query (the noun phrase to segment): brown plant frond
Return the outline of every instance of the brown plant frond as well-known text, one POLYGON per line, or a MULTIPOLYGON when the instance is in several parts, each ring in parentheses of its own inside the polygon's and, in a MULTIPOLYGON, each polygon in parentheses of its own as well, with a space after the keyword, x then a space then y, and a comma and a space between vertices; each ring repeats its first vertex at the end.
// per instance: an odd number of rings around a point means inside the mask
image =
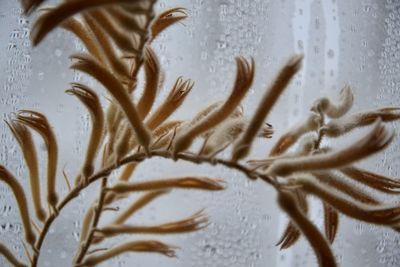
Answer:
POLYGON ((206 120, 203 120, 185 131, 178 136, 176 138, 173 148, 173 154, 183 151, 189 147, 194 139, 196 137, 202 133, 216 126, 227 118, 238 106, 243 98, 246 94, 250 88, 252 84, 254 76, 254 58, 249 62, 243 57, 236 58, 237 68, 237 73, 235 83, 231 94, 225 102, 222 107, 208 115, 206 120))
POLYGON ((260 131, 257 135, 258 137, 267 138, 267 139, 272 138, 274 132, 273 127, 272 125, 268 123, 264 123, 264 127, 262 127, 260 131))
POLYGON ((82 176, 78 176, 75 182, 77 184, 83 181, 87 182, 88 177, 93 173, 94 169, 94 162, 101 145, 103 139, 104 125, 104 116, 100 101, 98 97, 94 91, 86 86, 82 84, 76 83, 72 83, 72 89, 66 90, 67 93, 76 96, 85 106, 88 110, 90 114, 92 122, 92 128, 89 141, 88 143, 85 157, 81 172, 82 176))
POLYGON ((154 130, 153 133, 153 138, 154 142, 152 143, 151 148, 153 150, 164 148, 173 140, 175 131, 183 126, 185 122, 181 121, 177 120, 179 121, 174 121, 166 122, 161 125, 154 130))
POLYGON ((117 225, 110 225, 96 230, 96 234, 99 234, 99 236, 108 238, 114 236, 124 234, 172 234, 185 233, 190 232, 197 231, 207 226, 208 218, 200 211, 194 214, 188 218, 183 220, 172 222, 154 226, 146 226, 124 225, 121 224, 117 225))
POLYGON ((64 169, 62 171, 63 177, 66 185, 68 189, 68 191, 71 191, 72 189, 71 185, 69 181, 69 179, 65 171, 65 166, 64 169))
POLYGON ((233 118, 223 122, 218 126, 216 128, 210 135, 206 140, 200 154, 207 156, 211 155, 230 144, 234 142, 244 130, 246 122, 243 118, 233 118))
POLYGON ((50 32, 64 21, 70 17, 78 13, 97 7, 115 4, 121 4, 125 3, 128 4, 134 2, 131 0, 87 0, 83 1, 70 1, 62 2, 52 10, 41 15, 36 21, 32 27, 31 32, 31 37, 33 45, 35 46, 41 42, 48 34, 50 32))
POLYGON ((189 176, 185 177, 171 178, 166 178, 162 180, 157 180, 141 182, 132 183, 120 182, 109 188, 106 190, 118 193, 122 193, 143 191, 154 190, 158 190, 174 188, 194 189, 209 190, 213 191, 216 190, 222 190, 226 187, 223 186, 223 181, 219 179, 210 178, 206 177, 200 177, 189 176))
MULTIPOLYGON (((222 101, 218 101, 209 105, 196 114, 193 118, 184 125, 181 130, 187 130, 202 122, 207 120, 208 116, 212 114, 213 112, 222 107, 224 102, 222 101)), ((226 118, 226 120, 237 119, 242 118, 244 121, 243 114, 243 109, 241 105, 239 105, 232 113, 231 115, 226 118)), ((203 132, 200 136, 204 138, 208 138, 220 125, 213 128, 211 128, 203 132)))
POLYGON ((153 240, 145 240, 143 241, 128 241, 102 252, 93 253, 85 258, 80 264, 75 265, 75 267, 93 266, 110 259, 124 253, 131 252, 146 252, 159 253, 169 257, 175 257, 175 251, 176 247, 171 246, 161 242, 153 240))
POLYGON ((284 231, 281 238, 276 244, 276 246, 279 246, 279 249, 282 250, 287 249, 294 245, 300 238, 301 237, 301 233, 295 225, 294 223, 290 222, 289 222, 284 231))
POLYGON ((332 137, 337 137, 345 134, 356 128, 362 127, 373 124, 377 119, 381 119, 384 122, 388 122, 398 120, 400 119, 400 108, 383 108, 381 109, 373 110, 359 113, 337 119, 332 120, 321 128, 320 131, 327 136, 332 137))
POLYGON ((24 250, 25 255, 28 259, 31 265, 32 265, 32 256, 30 255, 28 247, 26 243, 24 242, 22 242, 22 243, 24 250))
POLYGON ((289 59, 289 60, 281 70, 275 79, 269 87, 263 97, 248 125, 246 129, 240 138, 235 144, 233 148, 232 156, 232 160, 235 161, 239 160, 247 156, 251 148, 251 145, 262 126, 266 118, 278 99, 300 68, 303 56, 296 55, 289 59))
POLYGON ((83 54, 76 54, 71 57, 79 61, 77 61, 70 67, 84 72, 92 76, 102 83, 107 90, 112 95, 126 115, 126 117, 130 123, 133 130, 140 145, 142 145, 145 149, 147 151, 151 140, 151 136, 146 127, 141 121, 139 117, 136 109, 128 94, 119 81, 106 69, 97 62, 93 57, 83 54))
POLYGON ((338 212, 329 205, 325 203, 323 203, 324 215, 324 221, 325 235, 328 240, 331 244, 333 243, 337 234, 338 227, 339 223, 339 216, 338 212))
POLYGON ((322 118, 320 114, 314 112, 310 112, 309 116, 303 121, 289 130, 288 132, 282 135, 276 143, 271 150, 269 154, 270 156, 274 156, 279 155, 283 153, 293 145, 295 144, 300 137, 309 132, 317 130, 321 126, 322 122, 322 118))
POLYGON ((109 145, 107 151, 107 156, 109 156, 113 153, 114 149, 114 145, 118 135, 118 130, 121 125, 121 121, 122 121, 124 116, 122 114, 123 110, 122 112, 118 104, 117 104, 113 101, 111 101, 111 102, 106 113, 106 132, 108 139, 109 145))
POLYGON ((139 210, 148 204, 152 201, 161 196, 164 195, 170 191, 164 190, 158 190, 156 191, 148 192, 136 201, 134 202, 123 211, 115 218, 111 224, 115 225, 122 224, 127 220, 134 214, 139 210))
POLYGON ((150 40, 149 41, 151 42, 163 31, 170 26, 182 20, 187 18, 187 16, 186 9, 181 7, 175 7, 177 8, 172 8, 165 11, 159 14, 154 20, 150 28, 151 36, 150 40))
POLYGON ((38 8, 41 4, 45 2, 47 0, 20 0, 21 4, 23 8, 25 16, 26 15, 28 15, 33 11, 38 8))
POLYGON ((6 183, 12 190, 18 205, 19 211, 22 221, 24 229, 26 242, 30 244, 33 248, 36 240, 36 236, 31 226, 31 222, 29 212, 26 196, 22 186, 18 181, 4 166, 0 165, 0 180, 6 183))
POLYGON ((350 201, 343 193, 325 185, 320 182, 314 177, 310 175, 295 178, 294 184, 301 186, 301 188, 311 194, 315 195, 335 209, 348 216, 358 220, 380 225, 395 226, 400 222, 400 208, 396 205, 370 205, 354 200, 350 201))
POLYGON ((102 8, 98 8, 87 12, 97 21, 99 25, 107 34, 124 54, 132 54, 136 57, 140 53, 135 44, 133 37, 132 32, 128 32, 122 29, 115 21, 112 15, 110 15, 107 9, 102 8))
POLYGON ((160 81, 160 76, 161 68, 156 55, 154 51, 148 45, 144 51, 144 61, 145 81, 145 85, 143 94, 140 99, 137 106, 139 117, 143 120, 150 111, 154 103, 159 85, 160 81))
MULTIPOLYGON (((115 143, 113 151, 113 156, 116 163, 132 149, 135 148, 129 144, 130 137, 134 135, 132 130, 129 124, 127 123, 122 123, 120 132, 116 137, 114 143, 115 141, 115 143)), ((135 141, 137 140, 134 136, 135 140, 135 141)))
POLYGON ((36 215, 40 221, 44 221, 46 218, 46 212, 42 205, 41 200, 41 192, 39 172, 39 168, 36 149, 33 140, 32 136, 28 129, 22 124, 14 120, 10 120, 12 121, 6 123, 10 129, 18 143, 23 153, 24 159, 29 172, 31 193, 36 215))
POLYGON ((132 175, 137 166, 137 163, 133 163, 129 164, 125 167, 124 167, 122 172, 118 179, 120 181, 128 181, 129 179, 132 175))
POLYGON ((50 206, 56 211, 56 207, 58 200, 58 195, 56 191, 56 177, 58 157, 58 147, 55 135, 46 117, 41 113, 29 110, 22 110, 17 113, 16 119, 17 121, 26 125, 34 130, 40 134, 44 141, 47 149, 48 160, 47 165, 47 200, 50 206))
POLYGON ((82 224, 80 235, 80 244, 81 244, 86 240, 90 230, 94 216, 94 212, 95 206, 93 205, 91 205, 87 210, 83 219, 82 224))
POLYGON ((323 183, 329 186, 334 188, 350 197, 351 198, 362 203, 373 205, 382 204, 378 200, 368 194, 364 192, 360 189, 342 179, 336 175, 332 172, 324 171, 318 172, 312 172, 313 176, 323 183))
POLYGON ((182 77, 179 77, 176 81, 172 89, 164 101, 154 112, 146 122, 147 127, 152 130, 156 128, 160 125, 174 113, 182 104, 188 94, 193 88, 194 84, 190 79, 184 81, 182 77))
POLYGON ((330 118, 337 118, 341 117, 347 113, 351 108, 353 104, 354 98, 354 96, 350 87, 346 85, 340 92, 339 96, 339 100, 338 103, 334 104, 329 98, 321 98, 315 101, 311 110, 315 112, 322 112, 328 116, 330 118))
POLYGON ((3 255, 7 260, 9 262, 14 266, 17 267, 27 267, 28 265, 22 262, 15 257, 13 252, 4 244, 1 241, 0 243, 0 255, 3 255))
POLYGON ((137 15, 147 15, 151 21, 154 16, 153 12, 151 10, 138 7, 129 10, 125 7, 121 6, 112 6, 107 9, 108 13, 113 16, 113 20, 121 27, 125 30, 136 32, 140 35, 145 35, 147 30, 142 27, 138 21, 137 15))
POLYGON ((255 169, 259 169, 260 168, 265 169, 269 167, 270 165, 276 161, 286 159, 293 159, 297 157, 309 155, 313 150, 315 147, 316 142, 318 137, 314 135, 307 135, 300 139, 299 144, 295 152, 288 152, 283 154, 279 154, 276 156, 271 156, 264 159, 258 159, 248 160, 247 163, 255 169))
MULTIPOLYGON (((281 238, 277 243, 276 245, 279 246, 281 250, 289 248, 295 244, 299 239, 301 235, 301 232, 293 222, 289 222, 281 238)), ((308 205, 307 201, 306 196, 304 193, 299 190, 294 190, 294 192, 293 196, 295 199, 298 206, 302 212, 306 215, 308 211, 308 205)))
POLYGON ((218 108, 221 108, 224 103, 223 101, 217 101, 207 106, 198 112, 191 120, 189 126, 192 126, 197 124, 203 121, 204 120, 218 108))
POLYGON ((107 69, 117 76, 118 79, 121 80, 121 83, 132 84, 132 79, 128 65, 123 61, 119 57, 119 53, 113 44, 111 39, 100 25, 98 21, 88 13, 86 12, 82 14, 83 20, 86 26, 90 29, 97 40, 101 45, 102 50, 102 54, 103 54, 106 60, 106 65, 112 67, 107 69))
POLYGON ((66 30, 71 32, 77 36, 84 45, 90 54, 94 56, 96 59, 105 64, 108 64, 107 58, 105 56, 102 48, 100 44, 93 34, 93 33, 89 28, 76 18, 71 17, 64 21, 61 25, 62 28, 66 30))
POLYGON ((391 194, 396 194, 400 193, 400 181, 381 175, 365 170, 355 167, 346 167, 339 170, 349 177, 376 190, 391 194))
POLYGON ((330 267, 336 267, 337 265, 335 259, 327 241, 319 231, 315 225, 310 221, 300 209, 292 193, 283 191, 279 191, 278 196, 278 203, 282 210, 284 210, 291 219, 306 238, 310 244, 314 251, 316 255, 318 260, 319 266, 330 267))
POLYGON ((384 127, 379 119, 378 119, 368 134, 362 138, 347 147, 337 151, 329 152, 325 154, 320 154, 295 158, 288 160, 280 160, 271 165, 267 172, 269 175, 285 176, 294 172, 298 172, 336 168, 344 166, 369 156, 385 148, 390 143, 393 138, 393 132, 389 131, 384 127))

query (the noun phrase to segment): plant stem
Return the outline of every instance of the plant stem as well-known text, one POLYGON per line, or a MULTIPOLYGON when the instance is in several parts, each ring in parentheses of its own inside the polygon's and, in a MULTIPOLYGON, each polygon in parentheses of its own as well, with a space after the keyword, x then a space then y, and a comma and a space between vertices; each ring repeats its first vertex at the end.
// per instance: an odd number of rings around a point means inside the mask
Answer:
MULTIPOLYGON (((31 267, 36 267, 43 242, 52 224, 62 210, 67 204, 78 196, 80 192, 93 183, 103 178, 107 178, 111 172, 131 162, 140 162, 155 157, 159 157, 174 160, 171 152, 163 150, 158 150, 156 151, 151 151, 148 156, 144 152, 139 152, 121 159, 117 164, 103 168, 91 176, 86 184, 80 183, 74 187, 72 191, 69 192, 57 206, 58 213, 52 213, 46 220, 35 245, 36 251, 33 256, 31 267)), ((251 169, 240 163, 218 158, 212 158, 189 153, 178 153, 175 159, 198 164, 221 165, 231 169, 233 169, 243 173, 248 178, 252 180, 259 178, 271 185, 278 190, 278 186, 273 178, 251 169)))
POLYGON ((100 190, 98 202, 96 207, 95 207, 93 220, 92 223, 90 231, 85 241, 80 248, 76 257, 75 264, 79 264, 82 261, 91 245, 94 235, 94 229, 97 228, 103 208, 104 199, 106 194, 105 189, 107 185, 107 179, 109 178, 103 178, 100 190))

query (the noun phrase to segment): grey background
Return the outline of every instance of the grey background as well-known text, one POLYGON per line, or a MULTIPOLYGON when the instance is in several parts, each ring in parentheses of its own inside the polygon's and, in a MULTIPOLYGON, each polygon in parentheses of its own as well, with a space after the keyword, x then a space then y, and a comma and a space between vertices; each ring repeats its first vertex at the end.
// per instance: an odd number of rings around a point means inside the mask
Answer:
MULTIPOLYGON (((166 74, 165 87, 160 93, 161 100, 176 78, 182 75, 195 81, 195 88, 175 118, 189 118, 206 103, 223 98, 229 93, 235 74, 234 57, 238 55, 253 56, 256 61, 256 76, 253 88, 244 101, 245 113, 250 116, 264 89, 283 63, 294 53, 305 53, 305 60, 301 72, 291 84, 268 119, 273 125, 277 136, 305 115, 314 99, 321 95, 336 97, 343 84, 351 84, 355 93, 354 111, 389 105, 400 105, 400 1, 394 0, 331 0, 325 1, 309 0, 281 1, 243 0, 208 1, 204 0, 168 1, 157 2, 157 10, 178 6, 186 7, 191 15, 188 19, 165 32, 153 43, 166 74)), ((193 173, 221 177, 227 181, 228 188, 225 192, 212 193, 178 190, 154 203, 139 213, 134 221, 142 223, 153 223, 179 219, 204 207, 213 224, 200 232, 186 235, 162 236, 161 240, 179 246, 178 259, 171 259, 156 255, 132 254, 117 258, 103 266, 295 266, 315 266, 316 262, 309 246, 303 239, 289 251, 280 252, 275 245, 287 220, 276 207, 274 191, 263 183, 247 181, 242 175, 224 169, 158 160, 151 160, 141 165, 135 175, 135 180, 193 173)), ((63 92, 71 81, 83 81, 96 88, 106 105, 105 91, 90 79, 68 69, 69 63, 68 55, 83 48, 70 34, 57 29, 38 47, 32 50, 29 40, 29 28, 33 20, 22 17, 17 1, 0 0, 0 115, 2 119, 18 109, 34 109, 46 113, 55 130, 60 146, 59 175, 63 166, 72 179, 83 154, 90 122, 85 110, 76 100, 63 92)), ((400 239, 397 233, 378 227, 370 226, 342 217, 338 239, 332 248, 341 266, 400 266, 400 239)), ((92 186, 62 212, 45 242, 39 266, 68 266, 76 247, 83 213, 96 194, 96 186, 92 186)), ((23 257, 21 242, 23 236, 15 201, 6 186, 0 185, 0 239, 6 242, 23 257)), ((5 125, 0 123, 0 162, 11 170, 27 185, 26 172, 19 149, 5 125)), ((362 163, 368 169, 395 177, 399 177, 399 142, 397 137, 387 151, 362 163)), ((264 156, 273 141, 260 141, 251 154, 255 157, 264 156)), ((321 226, 321 209, 317 201, 313 201, 312 218, 321 226)), ((65 184, 59 179, 59 193, 66 194, 65 184)), ((43 144, 40 144, 41 164, 45 164, 43 144)), ((7 265, 0 257, 0 265, 7 265)))

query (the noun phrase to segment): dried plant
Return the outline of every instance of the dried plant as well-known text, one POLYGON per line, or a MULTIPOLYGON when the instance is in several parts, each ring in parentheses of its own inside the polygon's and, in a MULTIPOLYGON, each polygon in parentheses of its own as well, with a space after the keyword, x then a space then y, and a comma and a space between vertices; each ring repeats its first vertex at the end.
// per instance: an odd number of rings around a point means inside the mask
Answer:
POLYGON ((383 124, 400 119, 399 109, 390 107, 348 115, 353 103, 353 94, 349 86, 344 87, 337 102, 324 97, 314 102, 307 118, 281 136, 265 158, 256 160, 247 158, 256 137, 269 138, 273 135, 272 126, 265 122, 269 113, 300 68, 303 57, 299 55, 291 57, 268 87, 253 116, 247 120, 240 104, 252 85, 255 71, 255 60, 236 57, 237 72, 231 93, 225 101, 213 103, 202 110, 190 121, 167 120, 182 104, 195 84, 189 79, 178 77, 166 99, 157 107, 153 106, 163 79, 163 70, 150 43, 166 28, 187 17, 186 9, 177 7, 155 16, 153 11, 155 0, 66 0, 53 7, 43 7, 45 0, 20 0, 27 15, 37 10, 39 15, 32 28, 31 36, 33 45, 37 45, 57 26, 75 34, 86 47, 86 52, 72 55, 72 69, 86 73, 99 81, 111 96, 109 107, 104 111, 96 92, 84 84, 72 83, 67 93, 77 97, 90 113, 92 127, 84 159, 72 187, 65 176, 70 191, 62 197, 57 191, 58 146, 52 128, 45 115, 34 111, 22 110, 6 122, 20 147, 28 170, 31 192, 29 196, 13 174, 0 165, 0 179, 7 184, 15 195, 24 229, 27 259, 21 260, 4 244, 0 243, 0 253, 14 266, 37 266, 43 243, 51 226, 65 206, 91 184, 101 180, 99 196, 89 207, 83 219, 79 245, 72 266, 93 266, 121 254, 131 252, 151 252, 173 257, 177 248, 156 240, 131 240, 108 248, 91 250, 94 245, 118 235, 139 233, 172 234, 197 231, 207 226, 209 220, 202 210, 184 219, 151 226, 126 224, 128 219, 151 202, 169 193, 175 188, 212 191, 225 189, 222 179, 191 175, 138 182, 129 181, 137 165, 146 160, 154 157, 191 162, 198 164, 221 165, 242 173, 251 180, 260 179, 278 191, 277 203, 291 219, 278 244, 283 249, 289 248, 303 235, 308 240, 316 255, 320 266, 337 266, 330 245, 335 239, 341 214, 369 223, 386 226, 399 231, 400 206, 382 203, 373 193, 363 191, 356 184, 361 184, 385 194, 399 194, 400 181, 364 170, 354 164, 382 150, 393 140, 393 132, 383 124), (33 130, 42 137, 47 149, 46 188, 48 213, 41 202, 41 178, 34 141, 30 135, 33 130), (369 127, 368 133, 346 147, 339 149, 321 146, 325 137, 335 138, 362 127, 369 127), (308 213, 308 195, 314 195, 324 204, 325 235, 309 220, 308 213), (114 219, 107 225, 99 225, 101 214, 134 192, 142 193, 141 197, 121 211, 116 211, 114 219), (143 93, 138 101, 133 99, 133 93, 137 88, 138 71, 143 67, 145 72, 143 93), (203 139, 203 145, 198 153, 190 149, 195 138, 203 139), (116 184, 109 184, 108 179, 111 172, 120 170, 116 184), (217 156, 231 146, 232 154, 228 160, 217 156), (34 212, 30 212, 27 202, 30 196, 33 201, 34 212))

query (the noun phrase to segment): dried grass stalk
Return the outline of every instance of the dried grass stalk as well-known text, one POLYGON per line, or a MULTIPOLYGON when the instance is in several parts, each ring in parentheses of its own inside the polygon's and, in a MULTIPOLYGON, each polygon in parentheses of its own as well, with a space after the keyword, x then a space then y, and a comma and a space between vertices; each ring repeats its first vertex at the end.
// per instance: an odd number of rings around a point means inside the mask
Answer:
POLYGON ((44 141, 47 149, 48 158, 47 167, 47 200, 49 204, 53 209, 56 213, 57 209, 56 206, 58 202, 58 195, 56 191, 56 179, 58 156, 58 147, 55 135, 46 117, 41 113, 29 110, 22 110, 17 113, 16 120, 24 124, 33 129, 40 134, 44 141))
POLYGON ((36 240, 36 236, 31 226, 31 222, 29 212, 26 196, 22 186, 18 181, 4 166, 0 165, 0 180, 6 183, 12 190, 18 205, 19 211, 22 221, 24 229, 25 235, 25 240, 33 247, 36 240))
POLYGON ((269 87, 263 97, 255 112, 246 129, 240 138, 235 144, 233 148, 232 156, 232 160, 236 161, 243 158, 247 156, 250 150, 251 145, 269 113, 275 104, 279 97, 297 72, 300 68, 303 57, 302 55, 300 56, 296 55, 289 60, 281 70, 275 79, 269 87))
POLYGON ((25 162, 29 172, 31 193, 36 215, 39 220, 43 222, 46 218, 46 212, 42 205, 41 200, 41 192, 38 162, 36 149, 30 132, 24 125, 14 120, 9 121, 11 122, 6 122, 19 144, 24 156, 25 162))

